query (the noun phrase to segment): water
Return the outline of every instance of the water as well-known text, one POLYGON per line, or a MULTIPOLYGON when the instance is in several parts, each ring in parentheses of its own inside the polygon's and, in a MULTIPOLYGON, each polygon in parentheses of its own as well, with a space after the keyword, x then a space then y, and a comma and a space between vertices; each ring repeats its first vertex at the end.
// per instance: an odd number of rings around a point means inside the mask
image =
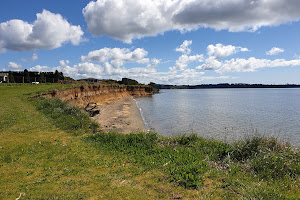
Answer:
POLYGON ((161 90, 161 93, 156 94, 151 97, 136 98, 137 103, 140 108, 147 127, 165 136, 194 133, 207 138, 212 138, 228 142, 243 138, 248 135, 253 135, 258 133, 261 135, 274 136, 290 142, 294 145, 299 146, 300 142, 300 89, 203 89, 198 89, 194 90, 161 90))

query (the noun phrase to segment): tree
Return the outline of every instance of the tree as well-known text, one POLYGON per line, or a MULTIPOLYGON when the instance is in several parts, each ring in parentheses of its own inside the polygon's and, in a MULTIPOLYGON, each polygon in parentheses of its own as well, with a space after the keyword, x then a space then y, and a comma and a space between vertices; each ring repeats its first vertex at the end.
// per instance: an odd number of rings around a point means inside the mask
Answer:
POLYGON ((62 72, 58 72, 58 70, 56 70, 54 74, 54 78, 55 82, 58 82, 60 80, 64 80, 64 76, 62 72))
POLYGON ((30 83, 31 81, 30 82, 30 77, 29 73, 27 69, 25 69, 24 72, 24 82, 26 83, 30 83))
POLYGON ((154 82, 150 82, 148 85, 151 87, 152 91, 152 92, 157 93, 159 92, 159 90, 155 83, 154 82))
POLYGON ((59 80, 64 80, 64 77, 63 72, 59 72, 59 76, 60 76, 59 80))
POLYGON ((9 83, 15 83, 14 76, 13 77, 13 72, 11 71, 9 71, 9 74, 8 79, 9 83))
POLYGON ((129 85, 139 85, 139 83, 135 80, 127 78, 122 78, 122 81, 119 81, 120 84, 129 85))
POLYGON ((154 82, 150 82, 148 85, 154 88, 156 88, 156 84, 154 82))
POLYGON ((41 83, 45 83, 45 76, 43 72, 40 72, 39 77, 39 79, 41 83))

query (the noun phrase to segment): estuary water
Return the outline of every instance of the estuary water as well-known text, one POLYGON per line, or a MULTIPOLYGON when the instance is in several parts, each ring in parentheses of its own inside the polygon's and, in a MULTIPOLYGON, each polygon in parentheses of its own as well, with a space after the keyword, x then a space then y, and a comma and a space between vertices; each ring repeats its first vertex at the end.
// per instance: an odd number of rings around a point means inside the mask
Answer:
POLYGON ((167 136, 195 133, 203 137, 216 139, 229 142, 258 134, 268 136, 273 136, 300 147, 300 89, 291 89, 193 89, 160 90, 161 92, 150 97, 136 98, 137 104, 140 109, 147 128, 167 136))

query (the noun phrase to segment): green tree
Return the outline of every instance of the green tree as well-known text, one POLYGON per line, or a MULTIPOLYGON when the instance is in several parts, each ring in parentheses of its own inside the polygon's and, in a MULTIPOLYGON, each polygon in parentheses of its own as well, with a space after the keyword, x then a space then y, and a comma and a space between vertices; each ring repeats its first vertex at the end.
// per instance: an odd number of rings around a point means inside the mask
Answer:
POLYGON ((122 81, 119 81, 120 84, 129 85, 139 85, 139 83, 135 80, 127 78, 122 78, 122 81))
POLYGON ((150 82, 148 85, 151 87, 152 91, 152 92, 156 93, 160 91, 159 90, 154 82, 150 82))
POLYGON ((154 82, 150 82, 148 85, 154 88, 156 88, 156 84, 154 82))
POLYGON ((11 71, 9 71, 9 74, 8 79, 9 83, 15 83, 14 76, 13 77, 13 72, 11 71))
POLYGON ((24 82, 26 83, 30 83, 31 81, 30 82, 30 77, 29 73, 27 69, 25 69, 24 72, 24 82))
POLYGON ((64 77, 63 72, 59 72, 59 76, 60 76, 59 80, 64 80, 64 77))
POLYGON ((59 79, 60 81, 60 75, 58 71, 59 70, 55 70, 54 77, 54 81, 57 82, 58 82, 59 79))
POLYGON ((39 79, 41 83, 45 83, 45 76, 43 72, 40 72, 39 77, 39 79))

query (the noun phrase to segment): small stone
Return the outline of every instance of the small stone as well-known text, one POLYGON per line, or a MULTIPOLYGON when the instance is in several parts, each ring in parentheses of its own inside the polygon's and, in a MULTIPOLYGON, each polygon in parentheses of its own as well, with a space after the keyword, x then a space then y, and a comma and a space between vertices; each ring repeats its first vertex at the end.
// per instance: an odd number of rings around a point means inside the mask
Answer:
POLYGON ((171 198, 176 199, 182 199, 184 195, 182 194, 176 194, 172 193, 171 196, 171 198))

